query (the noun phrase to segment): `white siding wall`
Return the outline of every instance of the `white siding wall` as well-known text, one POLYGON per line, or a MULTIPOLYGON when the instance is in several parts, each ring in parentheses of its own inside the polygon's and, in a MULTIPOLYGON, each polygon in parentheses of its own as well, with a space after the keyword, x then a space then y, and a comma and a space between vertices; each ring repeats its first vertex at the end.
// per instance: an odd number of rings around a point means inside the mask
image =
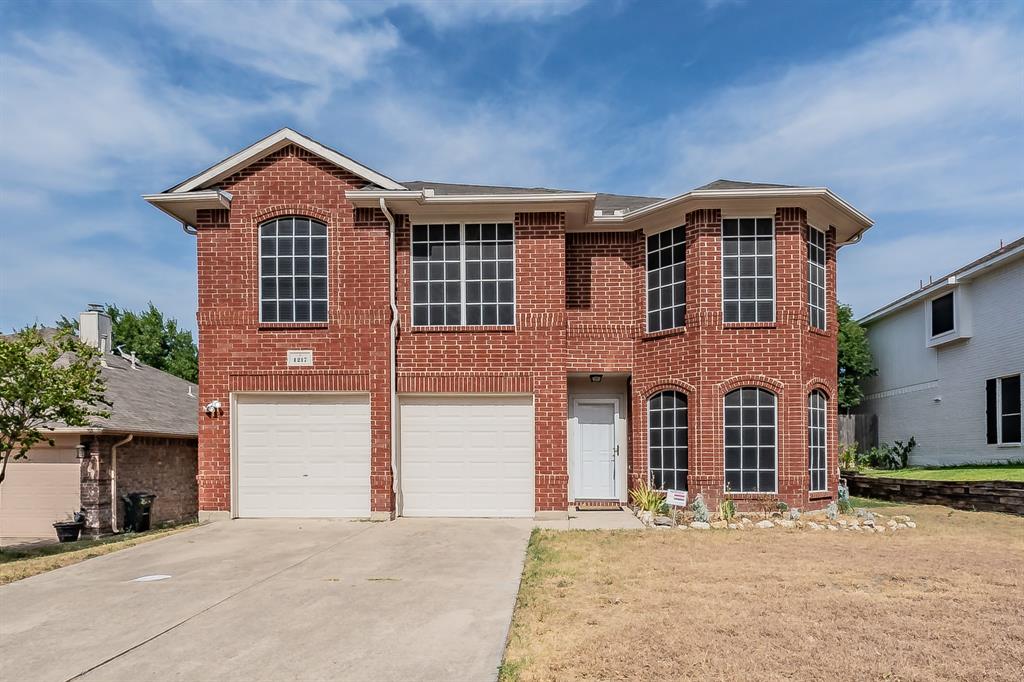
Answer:
POLYGON ((970 311, 973 321, 973 337, 930 349, 925 346, 925 301, 870 325, 869 336, 879 375, 866 384, 865 391, 869 398, 858 408, 859 412, 878 415, 880 442, 905 441, 914 436, 918 444, 911 457, 911 464, 927 465, 990 461, 1024 458, 1021 448, 1002 448, 986 444, 985 379, 1024 371, 1024 259, 989 271, 970 283, 964 292, 970 299, 970 311))

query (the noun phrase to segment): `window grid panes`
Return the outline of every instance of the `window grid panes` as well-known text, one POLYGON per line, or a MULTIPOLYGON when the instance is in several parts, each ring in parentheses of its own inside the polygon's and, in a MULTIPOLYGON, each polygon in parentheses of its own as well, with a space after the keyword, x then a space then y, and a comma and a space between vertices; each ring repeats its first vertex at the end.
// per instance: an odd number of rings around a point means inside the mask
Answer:
POLYGON ((472 223, 414 225, 412 237, 412 284, 413 324, 417 326, 450 325, 513 325, 515 293, 514 278, 514 250, 513 227, 511 223, 472 223))
POLYGON ((275 219, 260 225, 260 320, 264 322, 327 322, 328 296, 327 269, 327 228, 324 223, 304 217, 289 216, 275 219))
POLYGON ((728 393, 725 397, 725 478, 727 489, 733 492, 776 492, 776 396, 768 390, 752 387, 745 387, 728 393))
POLYGON ((807 243, 808 257, 808 291, 809 321, 811 326, 822 330, 826 330, 826 266, 826 233, 812 227, 808 227, 808 239, 807 243))
POLYGON ((827 415, 825 395, 820 390, 815 390, 809 395, 808 414, 808 436, 810 487, 810 491, 825 491, 827 487, 827 458, 826 421, 827 415))
POLYGON ((686 395, 678 391, 665 391, 652 396, 648 403, 648 444, 650 481, 653 487, 660 489, 686 490, 688 470, 688 415, 686 395))
POLYGON ((955 326, 954 309, 954 294, 952 292, 931 301, 931 334, 933 337, 954 330, 955 326))
POLYGON ((685 299, 686 295, 685 272, 685 227, 680 227, 647 236, 647 329, 652 332, 684 326, 685 321, 685 299))
POLYGON ((733 218, 722 220, 723 282, 723 318, 725 322, 774 322, 774 224, 772 218, 733 218))
POLYGON ((457 224, 414 225, 412 249, 413 324, 418 325, 458 325, 462 323, 462 280, 461 225, 457 224))
POLYGON ((1004 377, 999 380, 999 399, 1000 403, 999 414, 999 444, 1021 444, 1021 388, 1020 375, 1004 377))
POLYGON ((514 257, 513 226, 509 224, 465 224, 465 256, 466 292, 465 325, 514 325, 514 257))

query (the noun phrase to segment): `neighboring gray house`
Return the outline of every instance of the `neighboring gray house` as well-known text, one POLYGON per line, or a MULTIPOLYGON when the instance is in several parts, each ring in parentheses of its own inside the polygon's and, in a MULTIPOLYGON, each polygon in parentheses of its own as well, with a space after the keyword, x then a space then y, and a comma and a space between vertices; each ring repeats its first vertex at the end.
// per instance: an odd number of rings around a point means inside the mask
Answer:
MULTIPOLYGON (((152 516, 153 524, 194 520, 197 515, 198 398, 196 385, 162 371, 110 352, 115 346, 110 318, 101 310, 89 310, 79 317, 80 338, 103 351, 101 372, 106 384, 105 398, 112 403, 109 418, 97 420, 91 427, 58 427, 51 434, 55 447, 43 443, 29 451, 27 459, 11 460, 5 481, 0 486, 0 537, 7 541, 56 537, 51 524, 82 508, 86 513, 85 535, 98 535, 120 530, 124 507, 119 497, 125 493, 142 490, 157 494, 152 516)), ((57 333, 55 329, 43 329, 44 335, 57 333)))
POLYGON ((856 411, 877 417, 878 439, 883 443, 915 437, 917 444, 910 461, 916 465, 937 465, 1022 459, 1021 436, 1021 376, 1024 371, 1024 237, 1006 245, 936 281, 863 317, 860 321, 866 327, 878 373, 865 384, 866 399, 856 411))

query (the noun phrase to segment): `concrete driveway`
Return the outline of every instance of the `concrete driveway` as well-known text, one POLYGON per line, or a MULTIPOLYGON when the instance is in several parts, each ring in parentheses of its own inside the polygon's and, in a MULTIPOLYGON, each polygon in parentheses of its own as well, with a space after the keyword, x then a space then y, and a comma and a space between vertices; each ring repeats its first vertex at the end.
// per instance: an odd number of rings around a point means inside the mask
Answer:
POLYGON ((11 680, 432 680, 495 680, 511 617, 531 522, 506 520, 401 519, 393 523, 311 520, 241 520, 214 524, 0 587, 0 679, 11 680), (140 583, 134 579, 157 574, 171 575, 168 579, 140 583))

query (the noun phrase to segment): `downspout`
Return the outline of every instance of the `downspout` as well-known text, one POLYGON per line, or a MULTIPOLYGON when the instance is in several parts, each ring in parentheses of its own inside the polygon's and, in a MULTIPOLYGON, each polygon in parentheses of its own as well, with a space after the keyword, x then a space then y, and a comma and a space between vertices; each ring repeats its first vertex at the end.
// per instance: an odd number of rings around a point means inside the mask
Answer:
POLYGON ((187 235, 195 236, 198 232, 196 228, 190 225, 186 222, 182 221, 181 224, 182 229, 187 235))
POLYGON ((117 451, 118 447, 127 444, 133 440, 133 434, 129 434, 122 440, 115 443, 111 446, 111 462, 110 466, 111 478, 111 532, 116 534, 117 530, 117 451))
POLYGON ((394 514, 398 515, 401 494, 399 490, 396 449, 397 427, 397 392, 396 351, 399 317, 396 301, 396 228, 394 217, 388 209, 384 198, 380 196, 379 205, 389 224, 389 302, 391 311, 389 356, 390 388, 390 460, 392 476, 392 488, 394 495, 395 505, 394 514))

